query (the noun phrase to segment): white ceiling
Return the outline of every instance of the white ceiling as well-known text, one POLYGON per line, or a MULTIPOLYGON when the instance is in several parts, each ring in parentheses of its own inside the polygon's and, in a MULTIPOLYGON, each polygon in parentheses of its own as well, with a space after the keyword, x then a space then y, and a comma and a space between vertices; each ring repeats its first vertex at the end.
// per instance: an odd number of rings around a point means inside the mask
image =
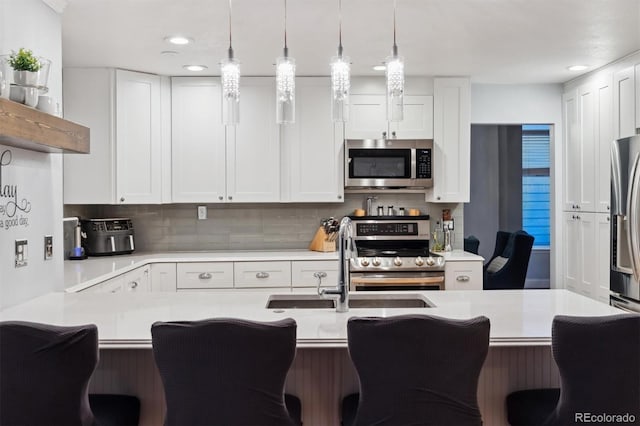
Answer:
MULTIPOLYGON (((564 82, 580 74, 566 69, 570 64, 587 64, 593 69, 640 49, 640 0, 397 0, 397 42, 400 54, 404 56, 407 75, 470 76, 475 83, 541 83, 564 82)), ((218 75, 218 61, 225 57, 228 44, 228 0, 69 0, 63 14, 63 66, 108 66, 169 75, 195 75, 182 69, 183 64, 204 64, 209 69, 197 75, 218 75), (182 47, 171 46, 162 39, 170 34, 183 34, 193 38, 196 43, 182 47), (176 50, 179 54, 171 56, 160 54, 166 50, 176 50)), ((241 62, 243 75, 273 75, 275 58, 283 54, 283 0, 233 0, 233 45, 236 56, 241 62)), ((287 0, 287 31, 290 56, 296 59, 298 75, 327 75, 329 58, 335 54, 338 41, 338 0, 287 0)), ((371 68, 391 53, 393 0, 342 0, 344 53, 351 58, 353 75, 378 75, 371 68)))

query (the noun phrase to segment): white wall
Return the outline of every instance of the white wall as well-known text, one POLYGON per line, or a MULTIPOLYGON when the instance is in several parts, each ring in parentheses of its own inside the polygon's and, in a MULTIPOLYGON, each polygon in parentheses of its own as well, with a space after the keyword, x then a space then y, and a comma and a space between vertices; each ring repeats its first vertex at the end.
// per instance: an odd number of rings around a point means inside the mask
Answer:
MULTIPOLYGON (((4 225, 0 230, 0 309, 54 290, 61 290, 63 285, 62 196, 62 155, 38 153, 0 145, 0 154, 6 150, 11 152, 11 162, 2 166, 2 186, 9 185, 18 189, 18 205, 25 206, 23 200, 31 205, 28 212, 19 210, 12 216, 11 198, 0 196, 0 206, 4 207, 0 213, 0 220, 4 225), (14 268, 14 239, 27 239, 29 244, 29 259, 27 267, 14 268), (44 235, 52 235, 54 239, 54 258, 44 262, 44 235), (16 217, 24 220, 16 226, 6 227, 7 219, 11 225, 16 217)), ((0 0, 0 53, 6 53, 24 47, 31 49, 35 54, 52 60, 49 82, 50 95, 61 101, 62 92, 61 65, 61 17, 40 0, 0 0)))
MULTIPOLYGON (((552 199, 551 204, 552 215, 551 222, 551 253, 560 253, 562 240, 560 225, 562 221, 561 209, 555 207, 561 205, 562 169, 562 107, 561 100, 563 89, 562 84, 509 85, 479 84, 471 84, 471 124, 553 124, 551 162, 552 199)), ((561 266, 556 261, 556 256, 551 255, 551 288, 562 288, 561 266)))

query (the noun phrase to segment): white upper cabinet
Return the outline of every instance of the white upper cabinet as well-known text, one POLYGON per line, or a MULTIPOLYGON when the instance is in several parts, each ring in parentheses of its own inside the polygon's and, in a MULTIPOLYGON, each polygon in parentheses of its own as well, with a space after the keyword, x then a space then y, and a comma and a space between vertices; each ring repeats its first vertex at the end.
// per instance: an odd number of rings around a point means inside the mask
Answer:
POLYGON ((299 202, 342 202, 344 189, 343 176, 343 125, 332 123, 331 108, 330 78, 321 77, 297 78, 296 87, 296 122, 292 125, 283 125, 282 152, 282 201, 299 202))
POLYGON ((399 122, 391 122, 389 125, 390 132, 389 137, 393 138, 395 132, 395 137, 402 139, 433 139, 433 96, 421 95, 404 95, 403 120, 399 122))
POLYGON ((596 99, 597 93, 593 85, 587 85, 578 88, 578 120, 579 136, 578 157, 570 159, 576 169, 578 179, 577 186, 579 191, 576 209, 584 211, 595 211, 595 178, 596 128, 595 111, 596 113, 596 99))
POLYGON ((578 98, 576 89, 563 94, 562 99, 564 130, 564 138, 563 151, 564 165, 563 169, 564 195, 563 210, 570 211, 577 209, 580 192, 580 171, 581 157, 580 130, 578 116, 578 98))
POLYGON ((612 76, 607 74, 592 82, 587 83, 563 95, 564 143, 564 197, 563 210, 569 211, 608 212, 610 207, 610 145, 613 138, 612 131, 613 113, 612 90, 612 76))
POLYGON ((381 139, 384 133, 387 138, 410 139, 433 139, 433 95, 405 94, 403 101, 403 120, 399 122, 387 122, 386 109, 385 81, 381 78, 377 84, 367 84, 366 89, 367 93, 355 93, 350 96, 350 106, 349 119, 345 125, 345 135, 347 139, 381 139))
POLYGON ((227 201, 238 202, 280 202, 280 129, 276 123, 275 78, 250 77, 242 79, 240 101, 240 121, 238 125, 227 128, 227 201))
POLYGON ((219 79, 212 77, 173 77, 172 82, 172 160, 171 164, 172 178, 171 202, 221 202, 226 200, 226 175, 225 128, 221 119, 221 89, 219 79))
POLYGON ((434 120, 433 124, 434 144, 433 162, 434 178, 433 188, 426 191, 426 202, 469 202, 470 196, 470 82, 468 78, 435 78, 434 83, 434 120))
POLYGON ((636 97, 634 67, 630 66, 615 73, 613 82, 614 86, 613 96, 614 102, 614 138, 620 138, 629 137, 635 135, 636 122, 635 99, 636 97))
POLYGON ((609 74, 604 76, 595 83, 596 99, 596 109, 595 113, 596 129, 596 154, 595 169, 596 171, 595 212, 610 212, 610 192, 611 178, 610 171, 611 167, 610 156, 610 149, 613 138, 613 108, 612 85, 612 76, 609 74))
MULTIPOLYGON (((347 139, 380 139, 388 130, 386 115, 386 98, 384 94, 351 94, 349 101, 349 118, 345 125, 345 134, 347 139)), ((382 87, 382 93, 384 93, 384 87, 382 87)))
POLYGON ((91 131, 91 154, 81 156, 64 156, 64 204, 109 204, 160 203, 162 199, 162 136, 161 103, 170 101, 161 97, 161 78, 155 75, 110 69, 90 68, 64 68, 63 79, 65 118, 87 126, 91 131))
POLYGON ((116 182, 117 202, 131 204, 161 203, 161 152, 162 148, 161 133, 160 86, 160 77, 155 75, 120 70, 116 70, 116 182))

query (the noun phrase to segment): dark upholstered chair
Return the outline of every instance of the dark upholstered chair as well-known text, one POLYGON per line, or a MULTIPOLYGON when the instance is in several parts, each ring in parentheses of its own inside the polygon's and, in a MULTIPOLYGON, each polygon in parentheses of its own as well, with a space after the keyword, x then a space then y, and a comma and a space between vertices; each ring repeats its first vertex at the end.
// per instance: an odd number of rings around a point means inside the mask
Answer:
POLYGON ((342 402, 342 422, 344 426, 383 425, 481 425, 482 421, 477 401, 477 387, 479 375, 488 351, 490 323, 486 317, 479 317, 468 320, 454 320, 421 315, 404 315, 384 318, 353 317, 348 320, 348 342, 349 352, 359 378, 360 395, 349 395, 342 402))
POLYGON ((139 411, 139 400, 135 397, 111 394, 107 400, 98 395, 97 410, 94 414, 90 399, 95 396, 88 394, 88 384, 98 361, 98 332, 95 325, 86 325, 66 327, 19 321, 0 322, 0 425, 41 425, 54 426, 93 425, 108 426, 112 425, 133 426, 138 425, 139 411))
POLYGON ((491 258, 484 266, 484 275, 483 288, 486 290, 499 289, 523 289, 525 284, 529 261, 534 240, 534 237, 522 230, 511 233, 502 231, 497 232, 494 252, 491 258))
POLYGON ((477 237, 471 235, 465 238, 464 239, 464 251, 469 252, 474 254, 478 254, 479 246, 480 243, 477 237))
MULTIPOLYGON (((561 389, 534 389, 514 392, 507 397, 507 413, 509 422, 513 426, 548 425, 553 426, 581 424, 589 423, 576 418, 576 413, 607 414, 628 414, 635 417, 635 422, 625 424, 640 424, 640 314, 621 314, 601 317, 580 317, 558 316, 554 319, 552 329, 552 343, 554 359, 558 367, 561 379, 561 389)), ((620 420, 596 424, 624 424, 620 420)))
POLYGON ((164 385, 167 410, 164 425, 223 425, 227 426, 244 425, 280 426, 301 424, 299 399, 289 395, 285 398, 284 389, 286 376, 295 356, 296 346, 296 323, 292 318, 273 322, 258 322, 236 319, 220 318, 189 322, 155 322, 151 328, 154 357, 164 385))

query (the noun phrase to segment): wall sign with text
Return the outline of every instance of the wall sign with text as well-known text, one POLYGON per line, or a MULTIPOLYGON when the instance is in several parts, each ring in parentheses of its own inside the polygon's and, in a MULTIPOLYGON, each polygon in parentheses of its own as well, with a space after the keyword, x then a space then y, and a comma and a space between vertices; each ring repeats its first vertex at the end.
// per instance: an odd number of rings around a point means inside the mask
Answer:
POLYGON ((11 182, 7 176, 12 163, 12 154, 10 150, 4 150, 0 155, 0 229, 8 230, 17 227, 29 227, 29 214, 31 210, 31 203, 27 197, 23 195, 20 186, 14 182, 11 182))

